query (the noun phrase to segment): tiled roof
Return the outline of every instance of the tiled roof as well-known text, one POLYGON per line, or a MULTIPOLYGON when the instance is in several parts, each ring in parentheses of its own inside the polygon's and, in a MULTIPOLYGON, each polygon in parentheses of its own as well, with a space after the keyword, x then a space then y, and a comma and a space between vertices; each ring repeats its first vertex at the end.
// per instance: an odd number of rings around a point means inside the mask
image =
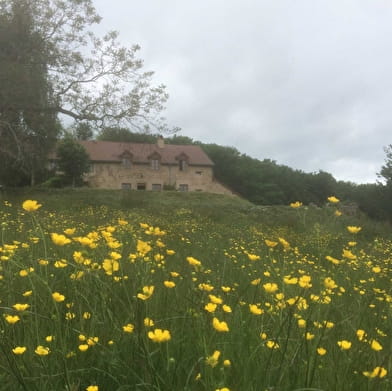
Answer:
POLYGON ((162 149, 156 144, 150 144, 104 141, 79 141, 81 145, 85 148, 90 157, 91 161, 110 162, 121 162, 125 152, 131 154, 133 163, 149 163, 152 154, 156 159, 156 155, 160 157, 161 164, 178 164, 179 157, 187 157, 188 165, 204 165, 211 166, 214 164, 201 148, 200 146, 194 145, 176 145, 164 144, 162 149))

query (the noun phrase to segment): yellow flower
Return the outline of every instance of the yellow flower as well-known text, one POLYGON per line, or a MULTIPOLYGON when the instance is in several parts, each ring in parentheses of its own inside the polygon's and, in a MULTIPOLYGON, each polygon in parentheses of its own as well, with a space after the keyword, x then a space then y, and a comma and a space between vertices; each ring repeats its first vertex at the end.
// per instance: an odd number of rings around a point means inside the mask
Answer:
POLYGON ((356 332, 357 338, 358 336, 359 341, 362 341, 366 336, 366 332, 364 330, 360 329, 359 328, 356 332))
POLYGON ((62 259, 60 260, 55 261, 54 266, 56 268, 64 268, 68 266, 66 265, 68 265, 66 260, 62 259))
POLYGON ((260 258, 260 256, 258 255, 250 254, 248 253, 247 255, 249 259, 249 260, 254 261, 259 260, 260 258))
POLYGON ((382 378, 386 376, 388 372, 387 371, 385 368, 377 366, 377 367, 373 368, 375 369, 371 372, 367 371, 362 372, 364 376, 371 378, 373 378, 377 377, 382 378))
POLYGON ((221 298, 211 294, 209 296, 210 301, 215 304, 222 304, 223 300, 221 298))
POLYGON ((42 205, 37 203, 37 201, 35 200, 25 200, 22 205, 23 209, 29 212, 35 211, 41 207, 42 205))
POLYGON ((340 202, 340 200, 334 196, 331 196, 326 199, 331 203, 334 203, 335 204, 340 202))
POLYGON ((306 289, 312 287, 311 280, 311 276, 307 275, 304 275, 300 277, 298 283, 299 286, 306 289))
POLYGON ((359 232, 362 228, 357 226, 347 226, 347 230, 351 233, 355 234, 359 232))
POLYGON ((298 208, 302 206, 302 203, 298 201, 292 203, 290 203, 290 207, 294 208, 298 208))
POLYGON ((71 240, 64 235, 63 234, 51 233, 51 237, 52 241, 55 245, 62 246, 71 243, 71 240))
POLYGON ((373 339, 370 344, 371 348, 376 351, 379 351, 383 349, 382 345, 376 340, 373 339))
POLYGON ((268 240, 267 238, 265 241, 265 243, 268 247, 272 248, 278 245, 278 242, 268 240))
POLYGON ((165 287, 170 288, 174 288, 176 286, 175 282, 171 281, 164 281, 164 283, 165 287))
POLYGON ((229 328, 226 322, 222 321, 220 321, 215 317, 214 316, 212 323, 213 326, 215 330, 216 330, 219 332, 228 332, 229 330, 229 328))
POLYGON ((20 317, 17 315, 6 315, 5 318, 6 322, 10 324, 14 324, 20 320, 20 317))
POLYGON ((140 300, 145 300, 149 299, 152 295, 154 291, 155 287, 153 286, 144 286, 142 289, 143 293, 141 293, 137 294, 137 298, 142 299, 140 300))
POLYGON ((23 304, 17 303, 12 306, 15 310, 20 311, 24 311, 30 307, 30 305, 28 304, 23 304))
POLYGON ((73 236, 76 230, 76 228, 67 228, 69 229, 65 229, 64 232, 65 234, 71 236, 72 234, 73 236))
POLYGON ((228 305, 222 305, 222 310, 227 313, 231 313, 232 311, 231 307, 228 305))
POLYGON ((200 283, 198 286, 198 287, 200 290, 209 292, 213 290, 215 288, 211 285, 206 283, 200 283))
POLYGON ((275 283, 265 283, 267 284, 263 284, 263 286, 264 290, 268 293, 273 293, 277 291, 278 289, 278 285, 275 283))
POLYGON ((86 390, 87 391, 99 391, 99 387, 96 385, 91 385, 87 387, 86 390))
POLYGON ((16 355, 20 355, 24 353, 27 349, 26 347, 18 346, 13 349, 12 348, 12 352, 16 355))
POLYGON ((378 266, 375 266, 371 268, 372 272, 376 273, 376 274, 381 272, 382 269, 378 266))
POLYGON ((322 347, 318 347, 320 348, 317 348, 317 353, 321 356, 325 355, 327 352, 328 351, 324 348, 322 347))
POLYGON ((52 342, 55 338, 54 336, 50 335, 49 335, 45 337, 45 341, 48 342, 52 342))
POLYGON ((78 347, 78 349, 82 352, 84 352, 88 350, 89 349, 89 345, 87 344, 80 344, 78 347))
POLYGON ((46 347, 39 345, 35 350, 35 352, 37 355, 44 356, 49 354, 50 353, 50 349, 47 347, 46 347))
POLYGON ((222 387, 224 388, 217 389, 214 391, 230 391, 230 389, 226 387, 222 387))
POLYGON ((338 210, 337 209, 334 213, 334 214, 336 217, 340 217, 342 214, 342 212, 338 210))
POLYGON ((343 257, 351 260, 355 260, 356 258, 356 256, 349 250, 343 249, 342 255, 343 257))
POLYGON ((65 296, 57 292, 55 292, 52 294, 52 298, 57 302, 63 302, 65 300, 65 296))
POLYGON ((266 342, 266 346, 271 349, 279 349, 280 346, 279 345, 276 341, 269 340, 266 342))
POLYGON ((311 332, 306 332, 305 336, 306 340, 310 340, 314 339, 315 335, 310 333, 311 332))
POLYGON ((127 333, 132 333, 134 330, 134 325, 130 323, 126 324, 128 325, 123 326, 123 331, 127 333))
POLYGON ((204 308, 207 311, 211 313, 212 313, 216 310, 217 306, 217 304, 213 303, 209 302, 211 303, 206 304, 204 308))
POLYGON ((285 249, 286 249, 290 248, 290 246, 289 242, 288 242, 283 238, 278 238, 279 242, 281 243, 284 248, 285 249))
POLYGON ((31 290, 27 291, 25 291, 22 295, 22 296, 27 297, 32 295, 33 291, 31 290))
POLYGON ((340 263, 340 260, 337 259, 330 256, 326 256, 325 259, 336 265, 340 263))
POLYGON ((299 328, 305 328, 306 326, 306 320, 302 319, 298 319, 297 323, 299 328))
POLYGON ((195 258, 193 257, 187 257, 186 259, 189 264, 193 266, 200 266, 201 264, 201 262, 195 258))
POLYGON ((151 319, 147 317, 144 320, 144 324, 146 327, 150 327, 154 326, 154 321, 151 319))
POLYGON ((210 367, 215 367, 218 363, 221 352, 217 350, 216 349, 212 355, 207 357, 206 360, 206 364, 212 366, 210 367))
POLYGON ((113 259, 105 259, 102 264, 102 267, 107 275, 112 275, 114 271, 115 272, 119 270, 119 262, 113 259))
POLYGON ((148 334, 148 338, 150 338, 153 342, 160 343, 168 341, 171 339, 171 335, 169 330, 156 329, 153 331, 149 331, 148 334))
POLYGON ((324 280, 324 287, 330 289, 334 289, 338 287, 333 279, 329 277, 326 277, 324 280))
POLYGON ((249 304, 249 309, 252 314, 257 315, 261 315, 263 312, 263 310, 258 306, 254 304, 249 304))
POLYGON ((289 285, 293 285, 297 284, 298 280, 296 277, 286 276, 283 279, 284 283, 289 285))
POLYGON ((346 340, 341 340, 343 341, 337 341, 337 345, 343 350, 348 350, 350 349, 352 344, 351 342, 346 340))

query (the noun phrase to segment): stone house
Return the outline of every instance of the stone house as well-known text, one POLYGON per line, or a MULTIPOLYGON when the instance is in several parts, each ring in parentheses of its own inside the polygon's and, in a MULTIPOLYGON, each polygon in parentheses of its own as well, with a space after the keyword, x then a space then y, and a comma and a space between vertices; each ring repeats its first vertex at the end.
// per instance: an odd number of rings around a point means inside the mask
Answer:
POLYGON ((91 187, 108 189, 145 190, 160 191, 166 189, 185 191, 199 191, 222 194, 234 194, 214 179, 213 172, 214 164, 201 148, 196 145, 174 145, 166 144, 161 136, 155 144, 102 141, 78 141, 86 150, 90 158, 90 170, 84 177, 85 182, 91 187))

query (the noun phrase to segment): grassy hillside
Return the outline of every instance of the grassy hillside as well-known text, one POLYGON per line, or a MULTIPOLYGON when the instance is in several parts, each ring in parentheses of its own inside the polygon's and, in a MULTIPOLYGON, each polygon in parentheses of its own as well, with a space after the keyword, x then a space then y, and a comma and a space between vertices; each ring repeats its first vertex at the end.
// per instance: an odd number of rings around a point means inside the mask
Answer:
POLYGON ((326 390, 391 390, 391 309, 392 245, 389 227, 373 223, 362 216, 338 216, 339 203, 321 208, 259 207, 237 198, 196 193, 171 193, 59 190, 50 192, 6 193, 1 203, 0 286, 2 332, 0 342, 3 357, 0 378, 3 390, 190 390, 195 391, 326 390), (40 207, 33 202, 22 204, 27 199, 36 200, 40 207))

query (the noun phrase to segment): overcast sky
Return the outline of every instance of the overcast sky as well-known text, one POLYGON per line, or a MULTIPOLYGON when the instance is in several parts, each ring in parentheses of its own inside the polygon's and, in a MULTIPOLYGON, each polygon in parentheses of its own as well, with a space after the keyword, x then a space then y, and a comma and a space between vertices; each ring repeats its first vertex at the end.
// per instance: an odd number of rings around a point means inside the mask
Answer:
POLYGON ((139 53, 145 64, 145 69, 155 71, 154 80, 167 86, 170 97, 165 114, 169 125, 181 127, 181 134, 203 142, 235 147, 241 152, 261 160, 267 158, 306 172, 328 171, 337 179, 361 183, 375 182, 385 157, 383 147, 392 143, 392 2, 387 0, 145 0, 94 0, 97 11, 103 18, 100 31, 117 30, 124 45, 140 44, 142 48, 139 53))

